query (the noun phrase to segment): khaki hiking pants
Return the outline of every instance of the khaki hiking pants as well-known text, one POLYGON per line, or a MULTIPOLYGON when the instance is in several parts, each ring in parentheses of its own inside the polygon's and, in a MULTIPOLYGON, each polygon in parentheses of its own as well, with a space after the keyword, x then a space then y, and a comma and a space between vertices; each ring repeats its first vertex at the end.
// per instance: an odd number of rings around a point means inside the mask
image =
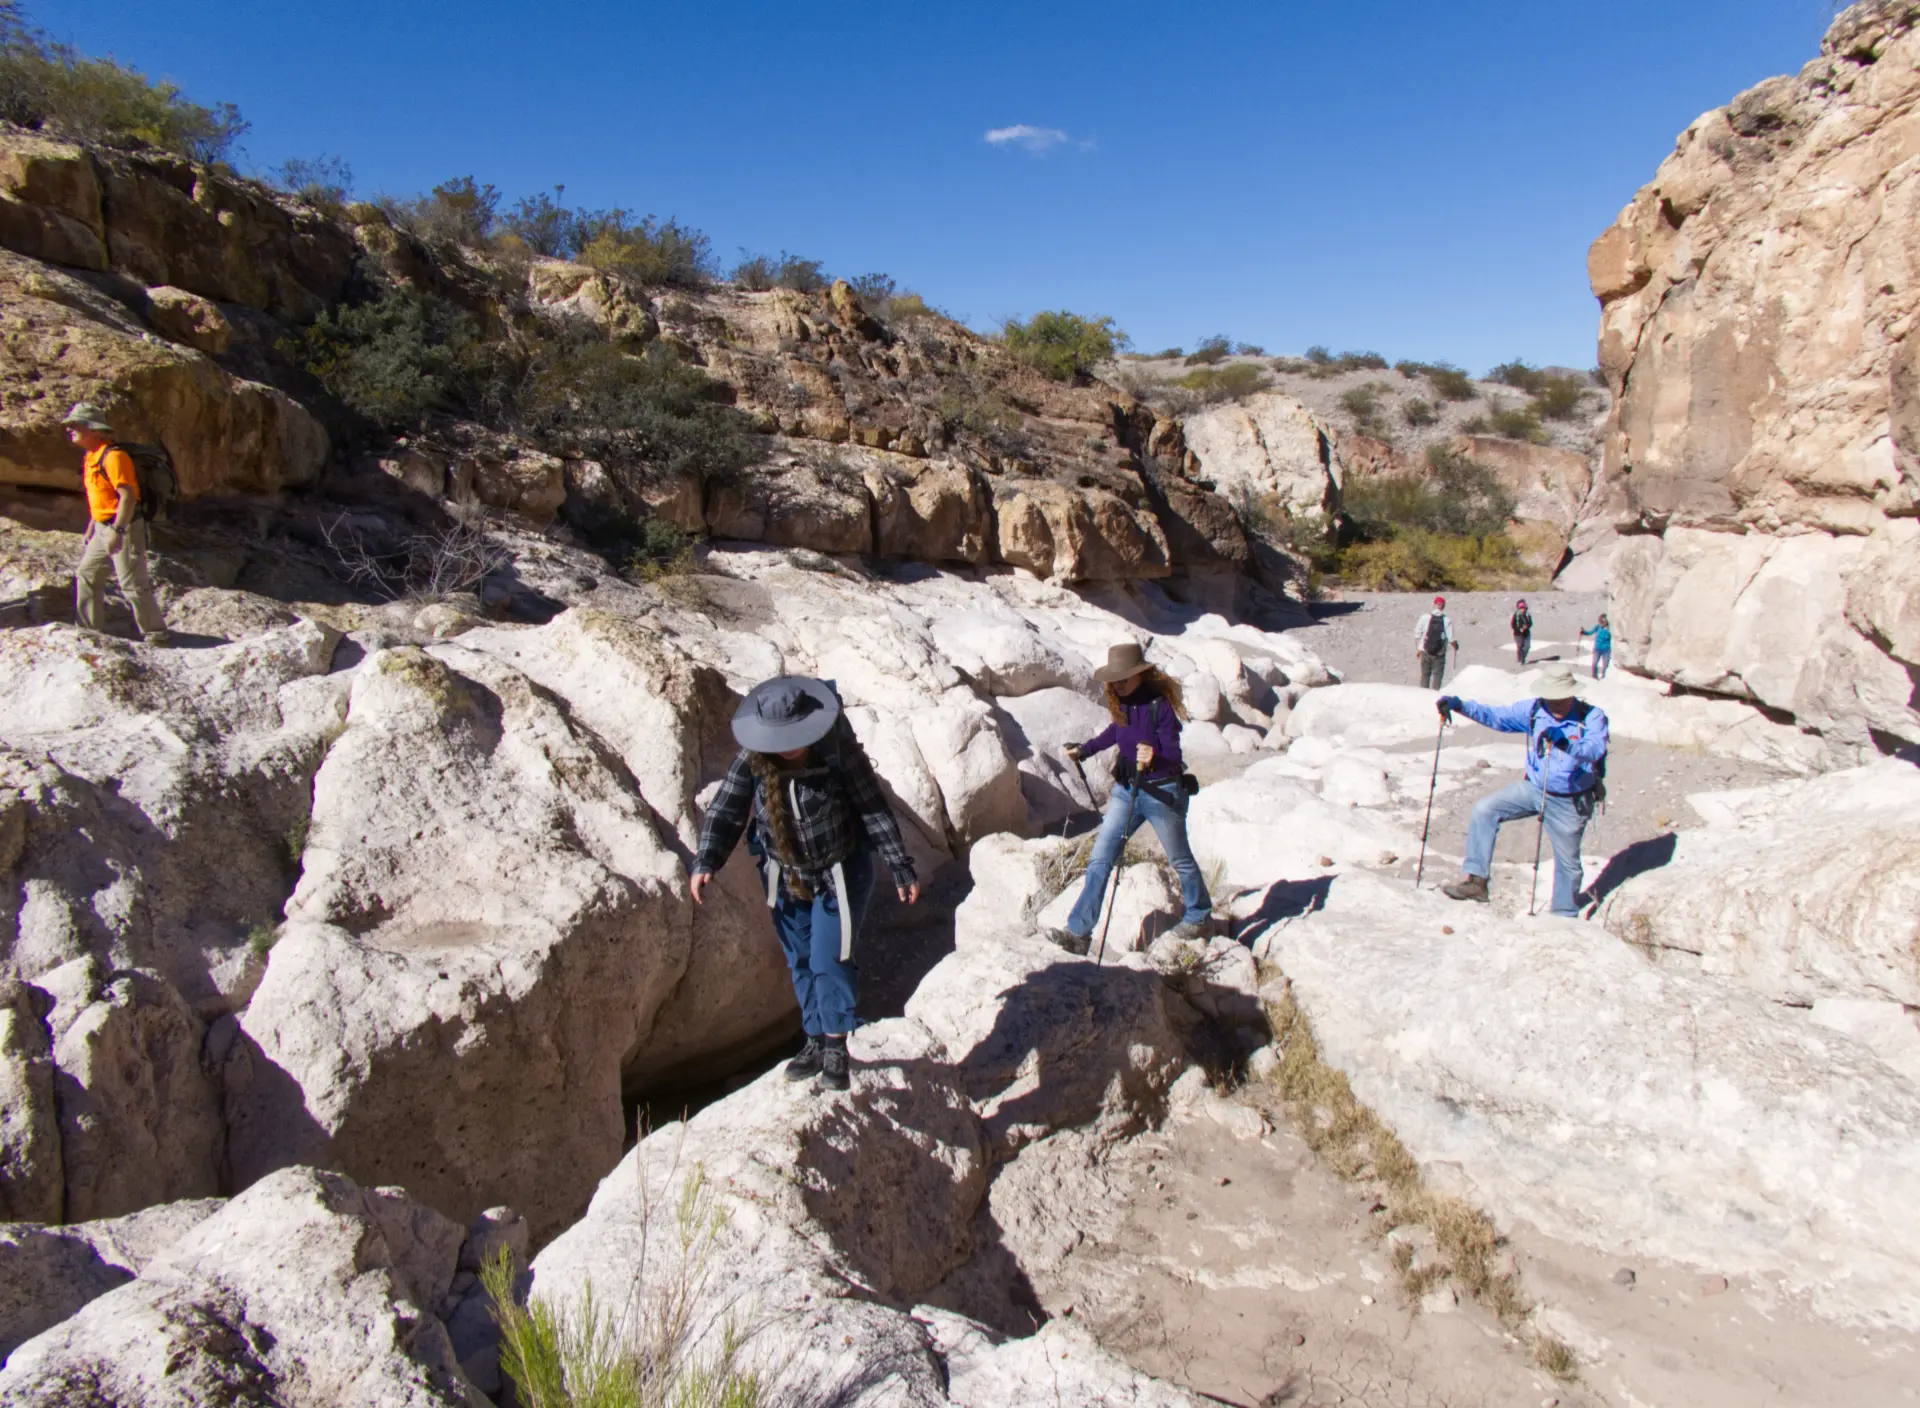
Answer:
POLYGON ((76 620, 81 627, 98 631, 105 630, 103 610, 108 572, 111 567, 143 638, 166 631, 165 620, 154 596, 147 564, 147 524, 136 517, 128 526, 119 552, 108 551, 109 524, 89 523, 76 569, 76 620))

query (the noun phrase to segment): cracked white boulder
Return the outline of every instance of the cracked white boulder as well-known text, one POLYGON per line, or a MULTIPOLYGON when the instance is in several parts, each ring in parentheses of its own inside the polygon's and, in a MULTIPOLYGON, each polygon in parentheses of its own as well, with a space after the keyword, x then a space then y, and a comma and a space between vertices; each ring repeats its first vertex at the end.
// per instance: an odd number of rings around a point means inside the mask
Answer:
POLYGON ((617 761, 526 676, 475 650, 449 645, 375 653, 356 672, 346 729, 317 776, 305 868, 266 976, 246 1012, 226 1073, 232 1171, 240 1184, 296 1161, 341 1167, 368 1181, 400 1183, 463 1219, 503 1201, 522 1208, 540 1235, 576 1213, 621 1148, 621 1072, 685 970, 690 937, 679 860, 661 841, 617 761))
POLYGON ((1503 1226, 1520 1219, 1576 1243, 1761 1277, 1834 1319, 1920 1327, 1920 1231, 1907 1194, 1920 1176, 1920 1090, 1855 1041, 1717 978, 1680 974, 1574 920, 1513 920, 1370 877, 1346 874, 1332 882, 1322 909, 1274 930, 1270 947, 1312 1023, 1323 1058, 1347 1073, 1358 1097, 1391 1126, 1434 1179, 1456 1185, 1503 1226))
POLYGON ((262 1180, 160 1252, 133 1281, 96 1298, 73 1316, 17 1348, 0 1372, 0 1405, 138 1404, 145 1408, 195 1408, 225 1402, 349 1403, 374 1408, 476 1408, 482 1402, 455 1365, 445 1328, 431 1310, 453 1278, 464 1229, 394 1191, 363 1189, 342 1175, 292 1167, 262 1180))
POLYGON ((1679 956, 1693 956, 1704 971, 1732 978, 1774 1000, 1805 1005, 1825 999, 1870 999, 1920 1006, 1920 769, 1889 759, 1868 767, 1737 793, 1707 794, 1694 800, 1710 824, 1676 833, 1663 860, 1660 842, 1639 843, 1648 867, 1609 893, 1601 912, 1608 930, 1630 943, 1679 956))
POLYGON ((949 956, 920 987, 906 1017, 864 1027, 852 1040, 854 1089, 838 1097, 786 1082, 778 1071, 643 1140, 602 1184, 587 1215, 534 1258, 532 1296, 578 1310, 590 1287, 598 1304, 640 1304, 691 1286, 691 1353, 710 1351, 728 1327, 745 1337, 743 1360, 771 1395, 855 1405, 1029 1402, 1189 1404, 1188 1396, 1135 1373, 1068 1327, 1010 1344, 977 1323, 915 1303, 940 1296, 977 1259, 1003 1256, 980 1219, 998 1144, 1005 1158, 1024 1140, 1068 1128, 1098 1143, 1123 1136, 1163 1109, 1168 1087, 1186 1064, 1179 1001, 1151 970, 1062 961, 1042 944, 1023 954, 1002 946, 949 956), (691 1258, 683 1251, 690 1186, 721 1219, 691 1258))
POLYGON ((161 975, 203 1016, 242 1005, 258 967, 249 963, 248 935, 253 926, 276 919, 291 882, 298 829, 306 816, 309 781, 340 721, 341 691, 325 676, 339 635, 329 628, 303 620, 237 644, 207 650, 156 650, 56 626, 0 633, 0 840, 7 884, 0 885, 0 972, 29 979, 90 953, 117 968, 143 968, 161 975))

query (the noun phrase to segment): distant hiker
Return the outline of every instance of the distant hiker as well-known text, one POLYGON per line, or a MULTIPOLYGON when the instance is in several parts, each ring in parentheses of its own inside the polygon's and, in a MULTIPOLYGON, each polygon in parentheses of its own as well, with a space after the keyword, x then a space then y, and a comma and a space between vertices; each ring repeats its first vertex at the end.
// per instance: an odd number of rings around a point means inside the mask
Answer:
POLYGON ((788 962, 806 1039, 802 1051, 786 1064, 785 1078, 796 1081, 817 1075, 822 1088, 845 1091, 850 1083, 846 1037, 857 1024, 857 967, 853 961, 854 938, 867 909, 874 883, 874 850, 886 862, 901 902, 916 904, 920 891, 912 861, 872 765, 845 718, 832 684, 805 677, 777 677, 755 687, 733 716, 732 731, 741 747, 707 813, 689 885, 694 899, 703 905, 705 890, 745 832, 762 877, 776 933, 788 962))
POLYGON ((75 572, 76 621, 84 630, 103 631, 105 586, 109 567, 114 573, 143 640, 158 647, 171 644, 164 617, 154 597, 147 562, 147 525, 140 513, 140 487, 133 459, 114 443, 111 426, 98 406, 83 402, 75 405, 63 421, 73 442, 84 450, 83 481, 90 517, 75 572))
POLYGON ((1115 784, 1089 859, 1082 889, 1064 930, 1050 930, 1045 937, 1069 952, 1084 956, 1090 949, 1092 932, 1100 916, 1109 877, 1130 837, 1142 822, 1151 824, 1180 882, 1184 907, 1182 919, 1169 933, 1176 938, 1196 938, 1212 915, 1211 899, 1186 834, 1186 819, 1190 798, 1179 744, 1182 722, 1187 716, 1179 684, 1145 660, 1140 645, 1129 643, 1111 647, 1107 664, 1095 672, 1094 680, 1105 686, 1106 704, 1112 723, 1093 738, 1067 747, 1066 753, 1076 761, 1117 745, 1115 784))
POLYGON ((1429 612, 1423 614, 1416 623, 1414 635, 1419 662, 1421 686, 1437 690, 1441 687, 1446 667, 1446 648, 1451 645, 1457 659, 1459 644, 1454 637, 1449 619, 1445 613, 1445 598, 1437 595, 1429 612))
POLYGON ((1512 616, 1510 623, 1515 644, 1517 663, 1522 666, 1526 666, 1528 659, 1533 619, 1524 599, 1520 599, 1512 616))
POLYGON ((1499 828, 1508 821, 1544 813, 1544 828, 1555 858, 1552 912, 1565 917, 1578 917, 1577 897, 1581 880, 1580 847, 1584 829, 1604 791, 1605 762, 1609 745, 1609 724, 1602 709, 1576 698, 1577 683, 1568 665, 1551 665, 1542 673, 1536 698, 1497 708, 1445 695, 1436 703, 1443 720, 1458 712, 1491 729, 1528 734, 1526 778, 1479 801, 1472 812, 1462 878, 1441 888, 1455 900, 1486 901, 1492 859, 1499 828))
POLYGON ((1608 616, 1603 611, 1598 618, 1598 624, 1592 628, 1582 628, 1581 637, 1593 636, 1594 640, 1594 653, 1592 663, 1592 677, 1597 680, 1604 678, 1610 667, 1612 639, 1608 616))

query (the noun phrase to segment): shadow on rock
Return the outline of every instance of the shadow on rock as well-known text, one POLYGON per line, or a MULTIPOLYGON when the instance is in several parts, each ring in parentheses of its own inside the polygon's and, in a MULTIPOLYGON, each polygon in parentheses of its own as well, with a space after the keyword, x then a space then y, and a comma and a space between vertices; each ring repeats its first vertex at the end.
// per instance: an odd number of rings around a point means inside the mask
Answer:
POLYGON ((1659 836, 1634 842, 1613 855, 1591 887, 1590 896, 1595 903, 1603 902, 1613 891, 1634 877, 1665 866, 1673 860, 1677 846, 1677 833, 1668 832, 1659 836))

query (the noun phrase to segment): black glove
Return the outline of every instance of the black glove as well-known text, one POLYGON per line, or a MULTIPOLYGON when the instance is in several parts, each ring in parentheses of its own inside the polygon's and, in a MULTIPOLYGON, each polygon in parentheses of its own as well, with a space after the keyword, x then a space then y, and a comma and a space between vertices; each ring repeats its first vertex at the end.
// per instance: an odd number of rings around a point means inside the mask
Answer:
POLYGON ((1462 701, 1456 696, 1442 696, 1437 701, 1437 709, 1443 721, 1450 723, 1453 713, 1462 709, 1462 701))
POLYGON ((1570 743, 1568 737, 1562 729, 1555 727, 1551 727, 1541 732, 1540 741, 1542 754, 1548 746, 1560 751, 1570 753, 1570 743))

